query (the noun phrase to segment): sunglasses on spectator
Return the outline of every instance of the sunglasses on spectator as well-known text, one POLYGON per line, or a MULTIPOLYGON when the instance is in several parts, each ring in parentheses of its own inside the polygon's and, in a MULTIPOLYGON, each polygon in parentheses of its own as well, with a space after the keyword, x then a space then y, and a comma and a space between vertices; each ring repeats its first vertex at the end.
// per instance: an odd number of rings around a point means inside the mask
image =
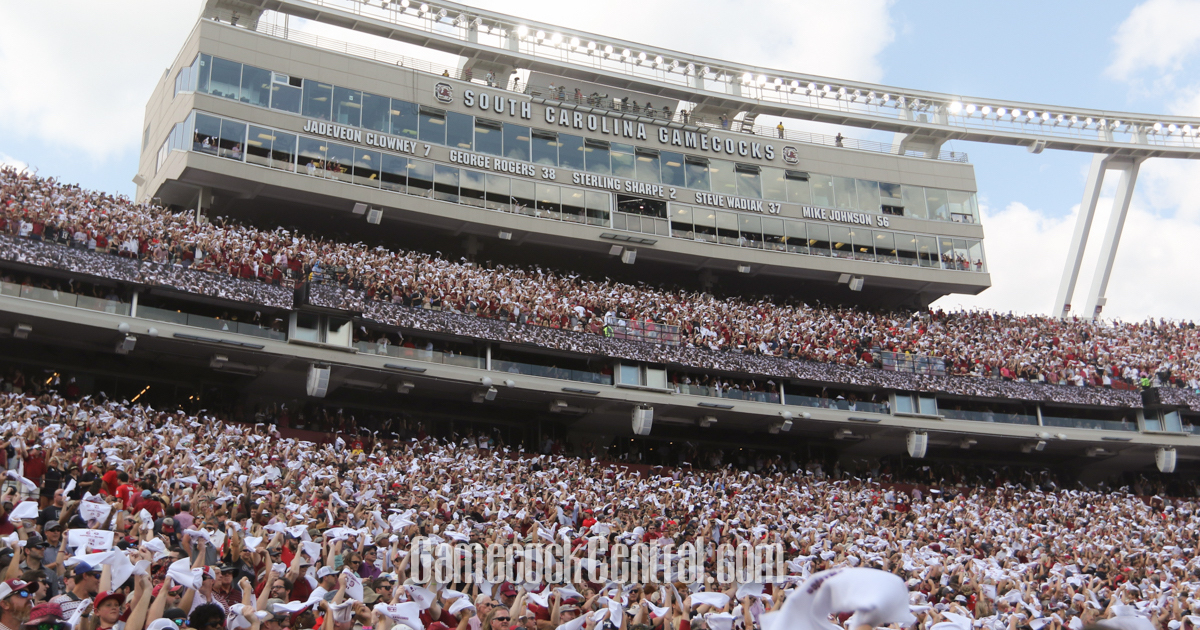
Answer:
POLYGON ((27 589, 21 589, 23 590, 14 591, 10 594, 20 597, 24 598, 28 598, 37 591, 31 591, 27 589))
POLYGON ((506 616, 504 617, 494 617, 493 620, 499 621, 506 622, 510 621, 511 617, 506 616))
POLYGON ((173 619, 170 621, 172 621, 178 626, 182 627, 186 622, 186 618, 181 618, 177 619, 173 619))
POLYGON ((37 624, 36 629, 39 630, 67 630, 70 626, 65 623, 54 623, 46 622, 37 624))

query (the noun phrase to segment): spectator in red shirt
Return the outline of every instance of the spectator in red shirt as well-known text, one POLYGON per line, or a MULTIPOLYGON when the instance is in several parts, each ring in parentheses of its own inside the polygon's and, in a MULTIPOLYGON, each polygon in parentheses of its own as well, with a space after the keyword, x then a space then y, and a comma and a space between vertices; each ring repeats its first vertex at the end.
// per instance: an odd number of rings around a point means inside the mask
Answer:
POLYGON ((104 484, 104 493, 110 495, 114 495, 120 483, 128 480, 128 475, 122 471, 118 472, 115 468, 111 468, 101 476, 104 484), (124 480, 121 479, 120 475, 124 475, 124 480))

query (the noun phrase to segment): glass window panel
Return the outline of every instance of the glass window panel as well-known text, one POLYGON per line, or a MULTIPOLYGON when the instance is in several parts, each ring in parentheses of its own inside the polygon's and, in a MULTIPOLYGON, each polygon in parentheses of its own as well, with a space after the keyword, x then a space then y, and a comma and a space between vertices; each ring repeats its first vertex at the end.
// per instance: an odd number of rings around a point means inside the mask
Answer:
POLYGON ((537 182, 535 191, 538 211, 537 216, 548 216, 559 220, 561 212, 561 203, 559 190, 558 186, 537 182))
POLYGON ((243 65, 242 69, 240 102, 262 107, 269 107, 271 81, 271 72, 266 70, 247 65, 243 65))
POLYGON ((897 262, 900 264, 916 266, 920 264, 918 253, 918 244, 916 235, 900 233, 895 234, 895 240, 897 256, 897 262))
POLYGON ((661 152, 659 161, 661 166, 661 180, 663 184, 670 186, 683 187, 687 187, 687 182, 684 170, 684 162, 682 154, 671 152, 661 152))
POLYGON ((213 58, 211 74, 208 93, 221 97, 238 101, 240 91, 241 77, 241 64, 219 58, 213 58))
POLYGON ((238 160, 243 160, 247 128, 247 124, 224 119, 222 119, 221 124, 220 151, 220 156, 238 160))
POLYGON ((434 167, 433 163, 418 160, 408 159, 408 193, 415 195, 428 197, 432 196, 434 173, 434 167))
POLYGON ((433 112, 426 110, 420 110, 420 139, 421 141, 444 145, 446 138, 446 123, 444 114, 433 112))
POLYGON ((684 205, 672 205, 671 226, 672 236, 678 238, 693 239, 694 235, 692 219, 692 208, 684 205))
POLYGON ((356 148, 354 153, 353 170, 353 181, 358 184, 373 187, 380 187, 381 156, 380 152, 356 148))
POLYGON ((763 168, 761 173, 762 191, 762 198, 767 199, 781 201, 787 201, 787 191, 786 182, 783 169, 771 168, 763 168))
POLYGON ((830 256, 831 254, 829 229, 827 225, 815 223, 807 223, 809 253, 815 255, 826 256, 830 256))
POLYGON ((709 170, 712 192, 731 195, 737 195, 737 183, 732 162, 721 160, 711 160, 709 164, 709 170))
POLYGON ((408 160, 404 157, 384 153, 382 156, 382 187, 385 189, 400 192, 407 192, 408 167, 408 160))
POLYGON ((197 113, 195 119, 195 130, 193 136, 193 150, 201 152, 216 154, 218 150, 221 120, 215 117, 204 114, 197 113))
POLYGON ((784 241, 788 252, 805 254, 809 253, 807 228, 805 222, 787 220, 784 223, 785 236, 784 241))
POLYGON ((585 144, 583 148, 585 159, 586 170, 590 172, 604 174, 611 174, 610 157, 608 148, 585 144))
POLYGON ((716 211, 709 208, 695 207, 693 210, 693 223, 696 239, 712 243, 717 243, 716 211))
POLYGON ((846 258, 851 257, 852 243, 852 237, 850 228, 834 225, 829 227, 829 238, 832 250, 833 257, 846 258))
POLYGON ((272 144, 275 138, 270 129, 263 128, 255 126, 249 126, 249 134, 246 144, 246 162, 266 166, 270 166, 272 144))
POLYGON ((864 212, 880 213, 880 205, 879 186, 877 182, 866 180, 856 180, 856 185, 858 201, 857 209, 864 212))
POLYGON ((810 174, 809 185, 810 183, 812 204, 818 206, 830 208, 835 207, 832 177, 828 175, 814 174, 810 174))
POLYGON ((762 236, 762 229, 760 216, 746 214, 739 214, 740 245, 761 248, 762 236))
POLYGON ((362 117, 361 126, 366 129, 385 133, 389 132, 389 120, 390 98, 368 93, 362 93, 362 117))
POLYGON ((852 210, 857 208, 857 198, 855 180, 851 178, 839 177, 834 177, 835 202, 837 208, 848 209, 852 210))
POLYGON ((925 202, 925 190, 921 187, 904 185, 902 188, 902 198, 905 215, 911 217, 925 219, 929 218, 925 202))
POLYGON ((738 216, 734 213, 717 211, 716 218, 717 235, 720 243, 730 245, 739 245, 739 229, 738 216))
POLYGON ((792 179, 786 179, 787 189, 787 201, 791 203, 808 205, 812 203, 811 190, 810 182, 808 180, 792 179))
POLYGON ((271 85, 271 108, 276 110, 299 114, 301 112, 302 88, 274 82, 271 85))
POLYGON ((971 264, 968 241, 964 239, 953 239, 953 254, 952 267, 958 270, 967 271, 971 270, 971 264))
POLYGON ((947 200, 947 194, 945 190, 930 188, 926 188, 925 192, 929 214, 929 218, 937 220, 950 221, 950 215, 947 200))
POLYGON ((738 195, 745 197, 758 198, 762 198, 762 187, 760 179, 760 174, 757 172, 748 172, 745 170, 738 170, 736 174, 738 195))
POLYGON ((693 161, 685 161, 687 187, 693 189, 706 191, 710 190, 710 179, 709 168, 707 164, 693 161))
POLYGON ((855 259, 867 261, 876 261, 875 250, 874 236, 872 231, 862 227, 856 227, 851 229, 851 233, 853 240, 853 254, 855 259))
POLYGON ((982 272, 986 272, 986 264, 984 260, 984 256, 982 242, 977 240, 969 240, 968 242, 970 261, 971 259, 972 270, 982 272))
POLYGON ((361 121, 362 93, 357 90, 353 90, 335 85, 333 92, 333 122, 344 125, 356 127, 360 126, 361 121))
POLYGON ((593 225, 609 225, 611 212, 611 196, 609 193, 586 191, 586 202, 588 222, 593 225))
POLYGON ((450 147, 469 151, 473 149, 474 117, 456 112, 448 112, 446 120, 447 125, 446 144, 450 147))
POLYGON ((318 176, 324 176, 325 144, 321 140, 304 136, 300 136, 298 140, 298 164, 300 169, 309 175, 318 176))
POLYGON ((940 267, 940 259, 937 241, 934 237, 928 236, 916 236, 917 252, 920 266, 925 267, 940 267))
POLYGON ((504 156, 511 159, 525 161, 529 161, 530 157, 530 128, 518 125, 504 124, 504 156))
POLYGON ((510 179, 513 209, 516 212, 532 216, 536 215, 536 201, 535 197, 536 193, 534 182, 522 179, 510 179))
POLYGON ((460 195, 462 203, 482 208, 485 204, 485 175, 481 172, 466 169, 462 169, 460 176, 460 195))
POLYGON ((332 106, 333 85, 306 79, 303 82, 303 116, 327 121, 331 119, 330 114, 332 106))
POLYGON ((459 169, 454 167, 437 164, 435 165, 434 194, 434 198, 440 200, 457 203, 459 198, 459 169))
POLYGON ((209 84, 210 72, 212 64, 212 59, 210 55, 204 54, 199 55, 199 65, 196 78, 196 91, 200 93, 209 93, 209 84))
POLYGON ((583 137, 566 134, 559 134, 559 163, 561 167, 581 171, 586 170, 585 165, 583 141, 583 137))
POLYGON ((878 185, 881 199, 881 203, 887 203, 890 205, 902 205, 901 185, 896 184, 881 182, 878 185))
POLYGON ((613 143, 610 148, 610 154, 612 173, 615 176, 630 179, 635 179, 635 159, 632 145, 613 143))
POLYGON ((475 144, 476 150, 482 153, 499 156, 503 154, 503 132, 502 128, 477 119, 475 123, 475 144))
POLYGON ((784 235, 784 220, 778 218, 762 217, 762 223, 763 243, 765 248, 771 250, 781 251, 785 250, 784 235))
POLYGON ((876 257, 878 261, 883 262, 895 263, 898 262, 897 252, 895 242, 895 234, 890 232, 880 231, 873 232, 876 257))
POLYGON ((328 143, 326 153, 326 168, 331 178, 348 182, 352 181, 351 173, 354 156, 354 151, 352 147, 333 143, 328 143))
POLYGON ((531 138, 532 160, 535 164, 553 166, 558 166, 558 156, 559 144, 557 138, 551 135, 534 133, 531 138))
POLYGON ((275 130, 272 132, 275 136, 272 146, 271 156, 272 158, 271 167, 290 171, 295 169, 296 156, 297 136, 293 134, 285 133, 275 130))
POLYGON ((489 173, 486 177, 486 207, 495 210, 507 211, 511 210, 510 182, 509 178, 499 175, 489 173))
POLYGON ((585 191, 573 188, 560 188, 562 215, 562 219, 568 221, 582 223, 586 222, 586 204, 585 191))
POLYGON ((660 162, 660 156, 649 154, 645 152, 639 152, 636 154, 635 173, 636 179, 646 182, 655 183, 660 183, 662 176, 660 162))
POLYGON ((418 108, 416 104, 392 98, 390 111, 391 117, 391 134, 408 138, 418 138, 419 115, 418 108))

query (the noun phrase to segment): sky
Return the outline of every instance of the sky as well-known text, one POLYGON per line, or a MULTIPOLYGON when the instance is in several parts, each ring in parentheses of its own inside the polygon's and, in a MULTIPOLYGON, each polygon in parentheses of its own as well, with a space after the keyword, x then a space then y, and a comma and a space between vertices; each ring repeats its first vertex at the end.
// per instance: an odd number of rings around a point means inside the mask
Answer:
MULTIPOLYGON (((773 68, 964 95, 1099 109, 1200 116, 1200 0, 1014 2, 1005 4, 891 0, 760 0, 750 12, 745 3, 728 0, 611 0, 603 2, 469 0, 467 4, 671 49, 773 68)), ((90 188, 133 195, 145 102, 194 25, 202 4, 197 0, 126 0, 118 4, 60 0, 51 14, 34 3, 0 2, 0 162, 22 165, 90 188)), ((1091 155, 1048 151, 1036 156, 1021 148, 958 142, 948 143, 943 149, 968 152, 976 174, 992 287, 978 296, 946 296, 936 306, 1047 314, 1052 310, 1091 155)), ((1106 317, 1193 319, 1200 313, 1200 289, 1190 251, 1200 240, 1200 162, 1154 159, 1143 163, 1107 293, 1106 317)), ((1098 245, 1089 246, 1074 303, 1082 304, 1092 276, 1098 245)), ((1106 223, 1116 177, 1107 180, 1093 230, 1098 237, 1106 223)), ((377 43, 365 36, 310 23, 298 27, 352 41, 377 43)), ((845 136, 890 141, 890 136, 843 128, 845 136)), ((391 41, 379 46, 417 57, 423 53, 391 41)))

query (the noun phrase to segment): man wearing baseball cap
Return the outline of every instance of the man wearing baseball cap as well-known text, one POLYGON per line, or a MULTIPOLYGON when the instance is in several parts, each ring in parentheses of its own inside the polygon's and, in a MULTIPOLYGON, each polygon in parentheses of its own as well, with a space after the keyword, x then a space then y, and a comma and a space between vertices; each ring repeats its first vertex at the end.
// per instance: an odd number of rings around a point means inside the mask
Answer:
POLYGON ((31 605, 30 599, 34 593, 29 588, 29 584, 17 578, 0 583, 0 630, 17 630, 29 616, 31 605))
POLYGON ((42 624, 47 624, 51 626, 56 630, 66 630, 67 626, 63 617, 61 606, 53 603, 43 603, 33 607, 29 614, 29 618, 24 624, 25 628, 30 629, 35 629, 42 624))
POLYGON ((72 569, 73 586, 64 593, 49 600, 61 606, 65 618, 69 618, 74 614, 75 610, 96 595, 99 590, 99 583, 101 575, 101 570, 93 567, 85 562, 79 562, 72 569))

